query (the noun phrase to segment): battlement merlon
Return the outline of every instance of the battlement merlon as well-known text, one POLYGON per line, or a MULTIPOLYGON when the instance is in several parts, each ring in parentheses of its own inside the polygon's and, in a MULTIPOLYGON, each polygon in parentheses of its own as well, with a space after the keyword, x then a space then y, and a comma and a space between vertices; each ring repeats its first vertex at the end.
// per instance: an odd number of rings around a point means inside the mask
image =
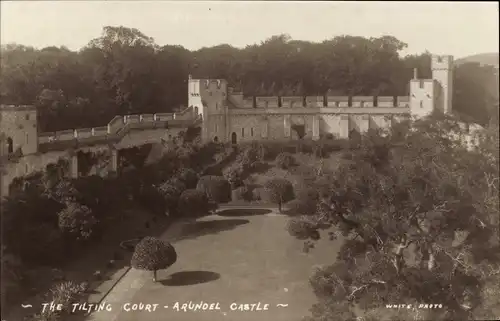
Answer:
POLYGON ((450 70, 453 68, 454 58, 452 55, 432 55, 431 58, 431 69, 434 70, 450 70))

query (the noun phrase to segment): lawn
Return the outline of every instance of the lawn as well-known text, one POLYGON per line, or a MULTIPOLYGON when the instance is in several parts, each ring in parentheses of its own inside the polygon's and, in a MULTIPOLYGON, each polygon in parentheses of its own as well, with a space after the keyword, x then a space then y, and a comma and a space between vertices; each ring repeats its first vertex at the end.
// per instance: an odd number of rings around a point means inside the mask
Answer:
POLYGON ((309 309, 316 300, 308 283, 308 278, 314 265, 332 263, 342 241, 330 241, 320 242, 316 249, 307 254, 302 252, 303 242, 290 237, 285 229, 286 218, 270 210, 256 209, 233 210, 220 210, 219 214, 193 223, 175 223, 162 238, 173 241, 179 259, 170 269, 158 273, 158 283, 151 282, 151 274, 133 270, 117 285, 105 299, 114 309, 110 312, 105 311, 95 312, 87 321, 173 320, 180 321, 231 320, 298 321, 305 315, 309 315, 309 309), (190 303, 214 303, 212 311, 176 311, 176 302, 180 306, 190 303), (123 310, 125 303, 159 304, 155 312, 123 310), (257 311, 231 311, 231 304, 259 304, 261 309, 268 303, 267 310, 257 311), (286 307, 278 306, 285 303, 286 307))

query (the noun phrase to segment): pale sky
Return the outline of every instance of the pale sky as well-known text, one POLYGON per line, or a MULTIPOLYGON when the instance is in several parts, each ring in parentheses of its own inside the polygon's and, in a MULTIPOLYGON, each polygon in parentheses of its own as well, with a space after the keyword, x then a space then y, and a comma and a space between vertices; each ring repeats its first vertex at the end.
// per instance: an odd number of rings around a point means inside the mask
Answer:
POLYGON ((435 54, 450 54, 458 58, 478 53, 499 51, 499 17, 498 4, 494 2, 322 2, 194 1, 7 1, 1 0, 1 44, 15 43, 42 48, 48 46, 65 46, 72 50, 78 50, 92 39, 100 36, 103 26, 124 26, 138 29, 148 36, 153 37, 158 45, 181 45, 190 50, 226 43, 238 47, 258 43, 273 35, 287 33, 295 40, 321 41, 343 34, 368 37, 391 35, 410 45, 406 53, 421 53, 427 50, 435 54))

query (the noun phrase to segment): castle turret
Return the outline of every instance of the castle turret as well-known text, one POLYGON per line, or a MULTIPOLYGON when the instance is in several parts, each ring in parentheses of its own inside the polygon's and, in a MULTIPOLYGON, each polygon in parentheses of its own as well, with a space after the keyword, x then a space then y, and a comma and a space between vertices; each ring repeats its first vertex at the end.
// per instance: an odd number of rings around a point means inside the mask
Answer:
POLYGON ((431 61, 432 77, 436 83, 436 104, 435 108, 445 113, 452 113, 452 101, 453 79, 453 56, 447 55, 433 55, 431 61))
POLYGON ((202 131, 201 135, 203 141, 218 141, 222 142, 227 140, 228 135, 227 130, 227 94, 228 90, 227 81, 222 79, 193 79, 189 76, 189 86, 188 90, 189 100, 189 106, 193 107, 196 114, 203 117, 202 131))

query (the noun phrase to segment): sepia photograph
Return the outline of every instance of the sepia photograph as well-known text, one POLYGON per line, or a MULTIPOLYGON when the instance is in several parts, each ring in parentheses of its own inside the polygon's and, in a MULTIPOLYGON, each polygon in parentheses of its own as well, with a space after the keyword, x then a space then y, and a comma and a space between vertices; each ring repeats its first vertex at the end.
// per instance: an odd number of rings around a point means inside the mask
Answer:
POLYGON ((499 2, 325 1, 52 1, 0 1, 0 147, 1 321, 432 321, 500 320, 499 83, 499 2))

